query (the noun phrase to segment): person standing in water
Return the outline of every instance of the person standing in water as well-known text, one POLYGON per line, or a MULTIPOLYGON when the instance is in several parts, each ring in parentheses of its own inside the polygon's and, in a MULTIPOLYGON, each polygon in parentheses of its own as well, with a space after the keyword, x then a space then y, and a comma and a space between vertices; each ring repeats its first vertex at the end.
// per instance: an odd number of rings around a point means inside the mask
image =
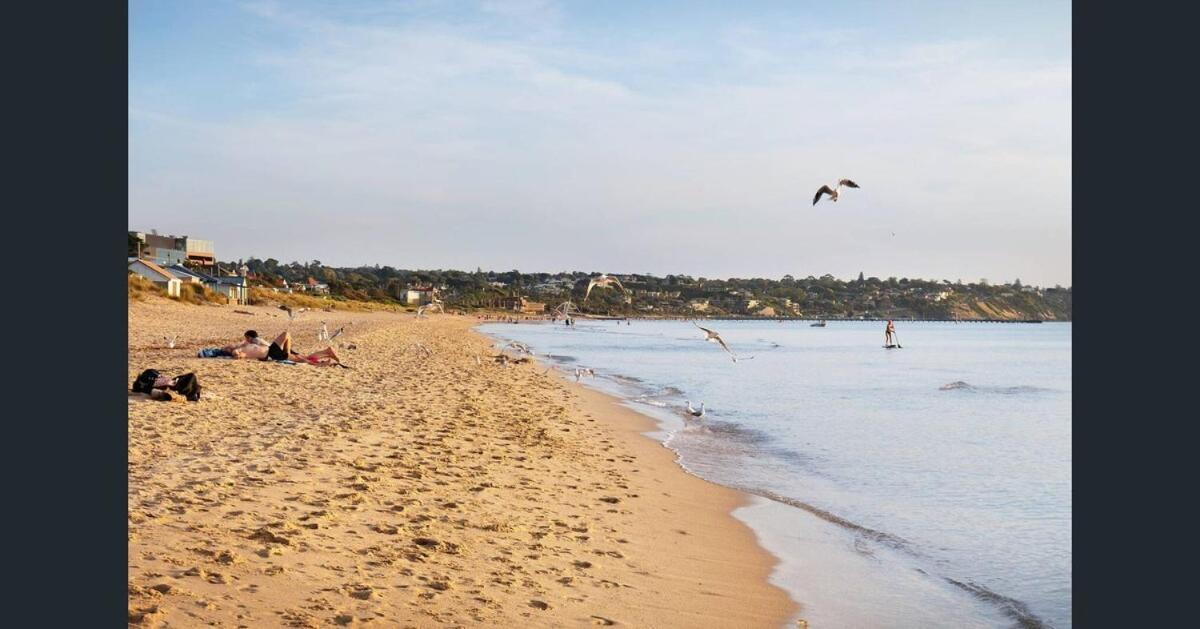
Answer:
POLYGON ((889 346, 894 344, 895 334, 895 330, 894 325, 892 320, 888 320, 885 329, 885 346, 889 346))

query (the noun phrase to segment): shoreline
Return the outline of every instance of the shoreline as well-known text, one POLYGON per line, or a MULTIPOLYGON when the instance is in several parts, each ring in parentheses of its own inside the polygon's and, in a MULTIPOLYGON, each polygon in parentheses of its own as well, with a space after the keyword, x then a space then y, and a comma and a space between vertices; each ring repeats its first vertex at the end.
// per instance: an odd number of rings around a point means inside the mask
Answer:
MULTIPOLYGON (((614 363, 605 362, 605 371, 593 385, 585 379, 574 383, 594 396, 604 397, 650 424, 640 435, 669 453, 673 464, 687 475, 743 495, 742 508, 731 510, 729 514, 754 532, 757 545, 773 557, 774 567, 769 576, 772 584, 785 590, 798 606, 793 618, 824 624, 868 625, 882 621, 889 609, 929 623, 939 617, 924 617, 931 613, 944 613, 942 620, 952 618, 961 626, 985 626, 1012 621, 1022 626, 1037 627, 1048 625, 1023 602, 993 591, 984 586, 930 574, 913 562, 906 542, 887 533, 871 529, 814 506, 765 490, 725 483, 689 468, 685 463, 699 454, 693 451, 686 453, 671 444, 676 430, 688 424, 677 409, 672 413, 659 405, 643 406, 646 396, 662 389, 682 398, 677 381, 656 379, 649 385, 614 363), (865 609, 857 609, 838 589, 869 586, 872 593, 859 600, 865 609), (866 551, 859 547, 858 536, 888 540, 881 547, 866 551), (911 580, 902 572, 914 569, 929 576, 928 580, 911 580), (886 557, 890 570, 877 570, 879 561, 886 557), (814 568, 826 576, 814 581, 811 577, 814 568)), ((523 336, 502 321, 481 321, 478 330, 496 340, 519 340, 542 352, 568 352, 536 356, 540 363, 551 367, 569 383, 571 366, 597 367, 582 347, 576 351, 557 346, 549 337, 523 336), (540 338, 546 346, 536 345, 540 338)), ((631 372, 645 378, 645 373, 631 372)))
MULTIPOLYGON (((575 388, 585 411, 605 418, 623 443, 646 460, 659 459, 651 464, 667 478, 657 480, 666 498, 679 498, 677 505, 670 500, 660 509, 679 522, 687 522, 687 528, 696 530, 671 529, 672 533, 686 532, 693 544, 685 548, 673 546, 679 540, 664 532, 662 536, 663 546, 649 549, 661 566, 671 566, 670 578, 689 580, 695 575, 691 568, 701 569, 710 580, 706 585, 720 584, 722 589, 740 589, 743 598, 759 598, 779 620, 767 626, 790 626, 800 615, 802 604, 769 580, 781 560, 766 549, 748 524, 733 514, 739 509, 752 506, 759 497, 703 478, 688 471, 678 462, 678 454, 647 433, 661 429, 655 419, 626 406, 622 398, 563 379, 564 383, 575 388), (786 606, 770 599, 778 598, 753 592, 761 588, 775 591, 786 599, 786 606), (789 610, 779 617, 784 607, 789 610)), ((716 626, 727 626, 735 617, 716 615, 709 619, 702 616, 689 621, 686 626, 710 626, 702 620, 713 620, 716 626)))
POLYGON ((796 616, 798 604, 768 580, 777 560, 732 512, 747 503, 746 495, 691 475, 677 464, 673 452, 642 433, 654 423, 614 398, 570 383, 530 362, 505 368, 478 357, 495 353, 472 317, 441 316, 424 319, 389 313, 315 312, 290 326, 300 350, 308 350, 322 319, 332 328, 348 326, 342 339, 358 348, 341 352, 353 370, 194 357, 196 349, 228 341, 252 326, 269 339, 288 323, 272 308, 189 306, 158 301, 129 305, 129 380, 148 367, 172 374, 194 371, 205 389, 200 404, 155 402, 129 397, 129 604, 131 625, 321 626, 375 622, 405 626, 512 625, 545 626, 618 624, 665 627, 782 626, 796 616), (168 349, 161 339, 182 332, 177 349, 168 349))

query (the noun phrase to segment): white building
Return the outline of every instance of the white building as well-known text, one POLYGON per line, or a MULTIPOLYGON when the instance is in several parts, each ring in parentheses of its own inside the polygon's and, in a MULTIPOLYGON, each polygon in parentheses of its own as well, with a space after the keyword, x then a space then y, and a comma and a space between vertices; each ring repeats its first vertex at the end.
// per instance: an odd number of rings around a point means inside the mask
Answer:
POLYGON ((174 275, 154 262, 143 259, 134 259, 129 262, 128 267, 129 271, 140 275, 166 291, 167 295, 171 297, 180 297, 181 281, 174 275))

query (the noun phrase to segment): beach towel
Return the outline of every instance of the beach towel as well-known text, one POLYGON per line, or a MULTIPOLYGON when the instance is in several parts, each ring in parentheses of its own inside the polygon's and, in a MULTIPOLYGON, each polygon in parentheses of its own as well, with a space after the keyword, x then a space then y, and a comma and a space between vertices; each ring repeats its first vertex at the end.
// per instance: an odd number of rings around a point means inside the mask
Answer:
POLYGON ((231 353, 221 348, 203 348, 198 351, 197 356, 199 358, 231 357, 231 353))

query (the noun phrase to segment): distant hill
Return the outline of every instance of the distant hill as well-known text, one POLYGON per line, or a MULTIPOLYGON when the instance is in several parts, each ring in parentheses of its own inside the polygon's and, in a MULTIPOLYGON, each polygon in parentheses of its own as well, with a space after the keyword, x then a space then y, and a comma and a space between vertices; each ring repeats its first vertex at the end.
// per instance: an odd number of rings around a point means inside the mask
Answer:
MULTIPOLYGON (((618 290, 597 288, 583 304, 588 279, 601 272, 522 273, 518 271, 403 270, 387 266, 344 268, 326 266, 317 261, 285 264, 253 258, 244 262, 252 274, 251 284, 279 289, 307 284, 310 278, 328 286, 331 298, 392 303, 398 303, 408 287, 435 286, 447 305, 468 308, 493 306, 498 297, 521 296, 552 306, 569 300, 588 313, 622 316, 696 316, 935 319, 1070 320, 1072 316, 1072 288, 1024 286, 1018 280, 1008 284, 969 283, 905 278, 839 280, 831 276, 796 278, 789 275, 780 279, 750 278, 714 279, 681 275, 658 276, 639 274, 616 275, 631 294, 629 300, 618 290)), ((240 268, 242 261, 227 266, 240 268)))

